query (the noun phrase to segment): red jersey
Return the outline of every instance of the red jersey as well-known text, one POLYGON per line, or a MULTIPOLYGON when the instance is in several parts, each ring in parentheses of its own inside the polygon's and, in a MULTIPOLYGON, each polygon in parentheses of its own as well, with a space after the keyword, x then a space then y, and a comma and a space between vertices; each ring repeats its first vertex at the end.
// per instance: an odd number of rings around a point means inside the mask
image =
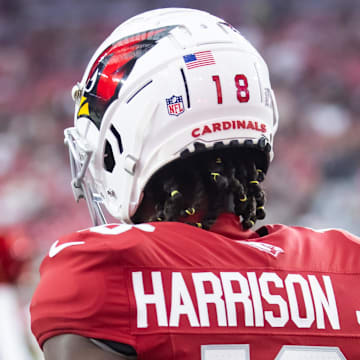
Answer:
POLYGON ((308 228, 270 225, 257 232, 240 230, 237 217, 232 214, 222 214, 210 232, 181 223, 170 222, 135 225, 111 225, 96 227, 70 235, 53 244, 40 269, 41 280, 31 303, 32 329, 40 345, 51 336, 68 333, 129 344, 135 348, 139 359, 246 360, 284 360, 309 359, 360 360, 360 240, 347 232, 338 230, 316 231, 308 228))

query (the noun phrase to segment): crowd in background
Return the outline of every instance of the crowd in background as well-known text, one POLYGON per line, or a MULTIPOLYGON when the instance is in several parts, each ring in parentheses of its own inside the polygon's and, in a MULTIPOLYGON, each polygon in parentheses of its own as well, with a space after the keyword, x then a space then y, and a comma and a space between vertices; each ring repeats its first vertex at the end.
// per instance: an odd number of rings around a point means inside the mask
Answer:
POLYGON ((275 142, 275 157, 265 183, 268 196, 266 222, 322 228, 341 227, 360 235, 360 169, 359 164, 360 142, 360 2, 353 0, 290 1, 276 0, 229 0, 225 1, 205 0, 180 1, 152 0, 89 0, 85 1, 1 0, 0 5, 0 231, 5 232, 21 229, 31 241, 33 257, 42 255, 59 236, 91 225, 85 203, 76 204, 71 191, 68 155, 63 143, 63 129, 72 125, 74 105, 70 95, 71 87, 79 80, 93 52, 106 36, 121 22, 139 12, 160 7, 178 6, 203 9, 226 19, 236 27, 255 45, 268 63, 280 113, 280 126, 275 142))

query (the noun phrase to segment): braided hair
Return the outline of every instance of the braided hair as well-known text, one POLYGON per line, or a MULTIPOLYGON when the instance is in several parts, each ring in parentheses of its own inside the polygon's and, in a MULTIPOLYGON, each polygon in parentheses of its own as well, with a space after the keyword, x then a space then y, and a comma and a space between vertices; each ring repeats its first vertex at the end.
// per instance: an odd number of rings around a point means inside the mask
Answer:
POLYGON ((259 164, 261 163, 259 154, 256 150, 244 148, 233 150, 235 149, 226 149, 207 151, 193 154, 185 159, 179 159, 167 165, 154 174, 148 183, 144 191, 144 195, 151 203, 155 204, 153 214, 147 219, 139 219, 136 213, 132 221, 136 222, 145 221, 181 221, 207 230, 213 225, 220 214, 229 208, 229 204, 225 203, 225 199, 231 199, 233 211, 241 220, 242 225, 245 230, 254 226, 257 220, 264 219, 265 215, 264 205, 266 197, 260 183, 265 179, 264 171, 259 164), (186 221, 195 214, 200 214, 200 219, 196 222, 186 221))

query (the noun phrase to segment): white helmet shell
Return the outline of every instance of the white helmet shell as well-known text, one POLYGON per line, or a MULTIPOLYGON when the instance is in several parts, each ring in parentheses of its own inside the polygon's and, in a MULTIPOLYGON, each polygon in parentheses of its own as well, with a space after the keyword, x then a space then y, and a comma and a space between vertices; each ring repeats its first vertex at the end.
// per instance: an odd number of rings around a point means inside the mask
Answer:
POLYGON ((82 173, 82 177, 73 172, 79 186, 85 189, 85 197, 93 203, 102 203, 111 214, 122 222, 131 223, 131 218, 140 204, 143 190, 152 175, 164 165, 189 153, 222 145, 259 144, 264 152, 264 172, 273 156, 272 144, 278 121, 276 102, 271 88, 267 66, 257 51, 238 31, 221 19, 202 11, 187 9, 170 8, 150 11, 132 18, 115 29, 94 54, 81 81, 73 92, 76 99, 75 127, 66 130, 67 142, 73 142, 72 151, 76 170, 82 173), (83 146, 77 150, 77 142, 83 146), (84 169, 85 157, 88 163, 84 169), (84 151, 92 156, 84 156, 84 151))

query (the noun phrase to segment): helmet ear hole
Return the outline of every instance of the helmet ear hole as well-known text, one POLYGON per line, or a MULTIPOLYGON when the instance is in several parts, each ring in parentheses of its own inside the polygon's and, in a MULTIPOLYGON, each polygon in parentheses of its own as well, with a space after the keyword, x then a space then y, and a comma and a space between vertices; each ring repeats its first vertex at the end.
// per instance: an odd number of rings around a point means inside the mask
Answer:
POLYGON ((115 166, 115 161, 111 145, 106 139, 106 141, 104 155, 104 166, 105 170, 111 173, 113 170, 115 166))

